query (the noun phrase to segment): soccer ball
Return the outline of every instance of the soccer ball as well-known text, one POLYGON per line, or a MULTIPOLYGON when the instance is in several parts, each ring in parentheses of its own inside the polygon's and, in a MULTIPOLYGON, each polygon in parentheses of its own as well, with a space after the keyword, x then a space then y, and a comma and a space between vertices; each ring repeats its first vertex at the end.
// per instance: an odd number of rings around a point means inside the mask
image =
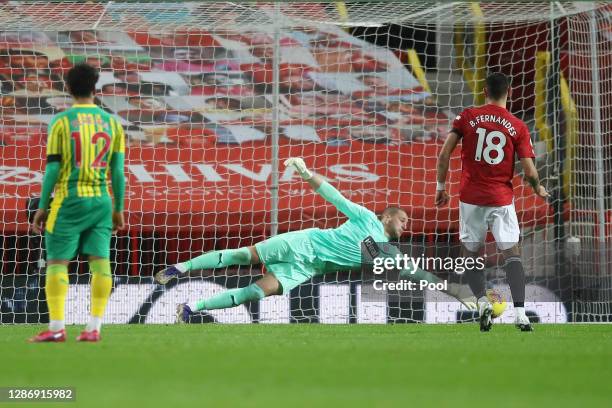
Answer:
POLYGON ((493 308, 492 313, 492 318, 496 318, 502 315, 506 309, 507 304, 502 294, 492 289, 488 289, 486 293, 487 297, 492 305, 493 308))

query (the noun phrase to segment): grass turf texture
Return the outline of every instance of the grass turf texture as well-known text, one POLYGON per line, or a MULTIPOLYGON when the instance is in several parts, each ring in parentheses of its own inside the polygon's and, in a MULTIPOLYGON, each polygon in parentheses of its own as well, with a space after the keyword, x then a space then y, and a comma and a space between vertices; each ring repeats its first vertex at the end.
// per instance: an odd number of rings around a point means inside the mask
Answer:
MULTIPOLYGON (((523 406, 544 407, 609 406, 612 372, 612 325, 537 325, 534 333, 520 333, 510 325, 496 325, 490 333, 480 333, 476 325, 259 325, 124 325, 103 327, 103 342, 96 344, 79 344, 74 339, 82 327, 68 327, 69 341, 64 344, 28 344, 25 340, 44 326, 10 325, 0 326, 0 386, 76 386, 77 401, 70 403, 44 403, 44 407, 190 407, 279 406, 288 407, 339 406, 371 406, 471 407, 477 406, 514 407, 523 406)), ((0 406, 33 406, 33 403, 0 403, 0 406)))

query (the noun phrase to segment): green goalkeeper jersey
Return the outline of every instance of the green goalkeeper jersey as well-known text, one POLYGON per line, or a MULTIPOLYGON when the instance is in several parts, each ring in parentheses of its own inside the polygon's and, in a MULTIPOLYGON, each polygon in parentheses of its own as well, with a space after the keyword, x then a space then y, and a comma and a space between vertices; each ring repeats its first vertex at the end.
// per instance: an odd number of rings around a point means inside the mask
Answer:
POLYGON ((364 207, 354 203, 347 199, 329 183, 323 182, 316 192, 335 206, 341 212, 348 217, 347 221, 337 228, 331 229, 313 229, 307 230, 313 245, 314 253, 319 260, 326 263, 326 272, 337 270, 358 269, 361 265, 361 242, 370 236, 375 242, 388 242, 389 238, 385 234, 383 224, 373 212, 364 207))

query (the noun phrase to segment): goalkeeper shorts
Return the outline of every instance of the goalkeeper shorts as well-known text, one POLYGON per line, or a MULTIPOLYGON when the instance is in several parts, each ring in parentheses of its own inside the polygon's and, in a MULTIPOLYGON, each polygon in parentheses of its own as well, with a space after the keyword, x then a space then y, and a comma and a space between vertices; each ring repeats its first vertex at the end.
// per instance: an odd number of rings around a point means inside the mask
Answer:
POLYGON ((56 200, 52 202, 45 230, 45 246, 47 254, 47 260, 71 260, 78 254, 94 256, 105 258, 110 258, 110 244, 112 232, 112 200, 110 196, 101 197, 71 197, 60 200, 56 200))
POLYGON ((312 243, 307 230, 292 232, 277 235, 254 245, 261 261, 265 266, 269 273, 273 274, 281 284, 283 294, 289 293, 292 289, 309 280, 321 269, 321 263, 315 255, 312 243))

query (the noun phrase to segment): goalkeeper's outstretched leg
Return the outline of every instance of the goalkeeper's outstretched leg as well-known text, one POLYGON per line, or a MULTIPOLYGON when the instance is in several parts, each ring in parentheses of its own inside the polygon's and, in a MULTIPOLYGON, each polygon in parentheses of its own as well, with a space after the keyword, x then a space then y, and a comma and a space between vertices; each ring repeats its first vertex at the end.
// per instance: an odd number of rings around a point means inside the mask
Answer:
POLYGON ((259 243, 255 246, 209 252, 183 263, 173 265, 157 273, 154 278, 159 284, 164 284, 187 273, 192 270, 211 269, 231 266, 264 264, 269 273, 254 283, 246 287, 227 290, 215 295, 210 298, 188 303, 178 304, 177 309, 177 322, 186 322, 191 314, 199 311, 220 309, 234 307, 248 302, 257 301, 265 297, 285 293, 313 277, 316 266, 311 263, 313 256, 312 248, 306 231, 296 231, 275 236, 259 243))
POLYGON ((254 246, 249 247, 244 247, 237 249, 217 250, 208 252, 190 260, 170 266, 163 270, 158 272, 155 276, 155 281, 160 284, 165 284, 174 278, 177 278, 186 273, 192 270, 211 269, 233 266, 246 265, 255 265, 261 262, 254 246))
MULTIPOLYGON (((282 290, 280 283, 273 275, 269 274, 247 287, 228 290, 220 293, 208 299, 204 299, 193 303, 182 303, 177 306, 177 322, 188 322, 190 315, 198 311, 220 309, 234 307, 247 302, 257 301, 267 296, 279 294, 282 290)), ((261 262, 255 246, 234 249, 211 251, 185 262, 170 266, 154 275, 157 283, 164 284, 192 270, 221 268, 222 267, 245 265, 255 265, 261 262)))
POLYGON ((177 306, 176 321, 179 323, 188 323, 190 317, 193 313, 205 310, 212 310, 233 307, 252 301, 258 301, 265 297, 280 294, 282 293, 282 288, 280 283, 273 274, 268 274, 247 287, 228 290, 215 295, 210 298, 191 303, 182 303, 177 306))

